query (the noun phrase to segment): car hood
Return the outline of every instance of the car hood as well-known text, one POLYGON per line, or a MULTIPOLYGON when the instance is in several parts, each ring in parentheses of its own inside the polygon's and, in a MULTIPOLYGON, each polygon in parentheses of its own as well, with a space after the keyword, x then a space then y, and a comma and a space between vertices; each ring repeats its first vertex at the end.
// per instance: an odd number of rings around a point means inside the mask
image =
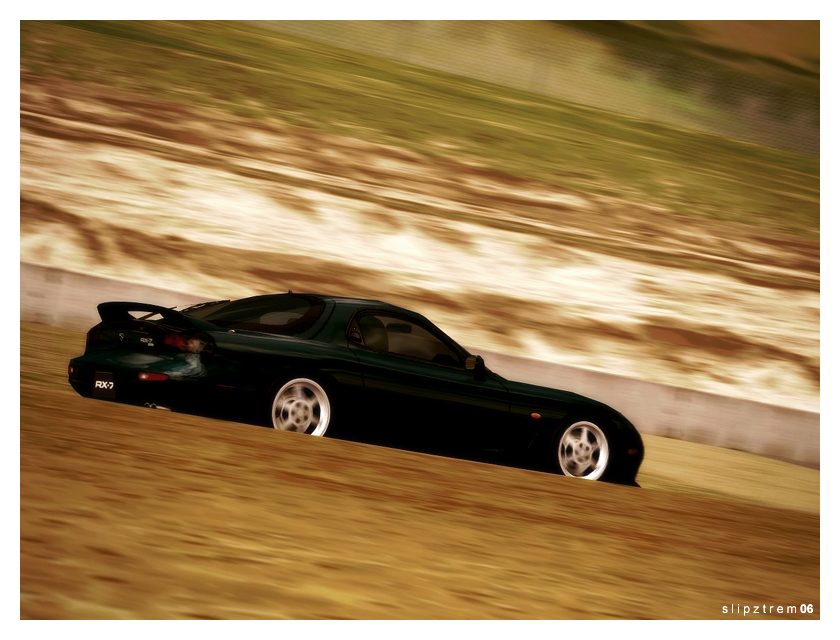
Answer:
POLYGON ((511 396, 511 401, 522 400, 534 400, 549 406, 583 405, 602 410, 606 409, 615 412, 609 406, 588 397, 569 391, 557 389, 521 382, 505 380, 505 384, 511 396))
POLYGON ((555 418, 583 412, 590 412, 608 417, 621 429, 636 430, 635 426, 623 415, 613 407, 588 397, 569 391, 520 382, 505 380, 505 384, 508 390, 512 411, 516 410, 542 413, 555 418))
MULTIPOLYGON (((643 452, 644 448, 640 434, 637 429, 627 418, 614 408, 601 402, 573 392, 519 382, 504 380, 508 389, 511 408, 511 413, 525 415, 533 412, 539 413, 548 424, 556 424, 572 417, 605 418, 615 427, 622 436, 625 446, 634 448, 643 452)), ((640 453, 638 459, 640 465, 643 453, 640 453)))

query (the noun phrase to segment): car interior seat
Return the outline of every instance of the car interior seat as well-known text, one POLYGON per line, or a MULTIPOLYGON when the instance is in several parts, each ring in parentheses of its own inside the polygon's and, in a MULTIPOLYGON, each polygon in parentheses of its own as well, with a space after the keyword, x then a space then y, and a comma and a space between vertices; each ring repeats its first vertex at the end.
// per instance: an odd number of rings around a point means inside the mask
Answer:
POLYGON ((372 350, 379 352, 387 353, 389 349, 387 332, 385 326, 381 320, 375 316, 368 315, 359 318, 358 323, 365 345, 372 350))

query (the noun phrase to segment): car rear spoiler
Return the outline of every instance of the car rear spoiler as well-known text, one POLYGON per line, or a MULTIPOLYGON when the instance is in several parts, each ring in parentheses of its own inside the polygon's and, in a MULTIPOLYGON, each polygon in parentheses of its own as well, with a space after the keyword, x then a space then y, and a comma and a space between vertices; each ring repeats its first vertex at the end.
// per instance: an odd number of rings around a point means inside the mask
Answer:
POLYGON ((135 316, 130 312, 146 312, 148 316, 160 315, 166 324, 181 328, 189 329, 218 330, 216 326, 204 321, 195 318, 191 318, 179 312, 174 309, 148 303, 112 301, 100 303, 97 307, 100 318, 105 322, 125 322, 138 321, 144 319, 135 316))

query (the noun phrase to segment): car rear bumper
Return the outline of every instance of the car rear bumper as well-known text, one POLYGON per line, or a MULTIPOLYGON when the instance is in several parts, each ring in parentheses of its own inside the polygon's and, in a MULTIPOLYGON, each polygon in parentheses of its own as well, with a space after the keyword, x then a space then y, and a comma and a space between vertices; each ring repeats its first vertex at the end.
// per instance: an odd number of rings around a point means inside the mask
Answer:
POLYGON ((164 406, 187 404, 194 395, 189 388, 196 385, 170 379, 162 381, 142 381, 139 377, 140 371, 86 361, 83 357, 71 360, 68 369, 68 382, 80 396, 138 405, 153 404, 164 406), (113 389, 98 389, 94 386, 98 374, 108 374, 113 384, 113 389))
POLYGON ((71 359, 68 365, 68 382, 80 396, 140 405, 151 404, 169 407, 190 406, 206 394, 207 378, 199 359, 147 356, 143 354, 106 352, 97 354, 88 354, 71 359), (100 381, 107 380, 107 389, 100 381), (98 378, 101 384, 96 385, 98 378))

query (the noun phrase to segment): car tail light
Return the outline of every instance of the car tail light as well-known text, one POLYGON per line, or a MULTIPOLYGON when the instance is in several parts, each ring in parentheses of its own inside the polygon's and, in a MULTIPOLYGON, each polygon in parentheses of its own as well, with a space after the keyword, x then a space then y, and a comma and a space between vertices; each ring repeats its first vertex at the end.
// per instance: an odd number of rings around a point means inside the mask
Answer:
POLYGON ((180 351, 191 353, 199 353, 204 350, 208 343, 202 336, 194 334, 180 334, 169 334, 165 335, 163 341, 165 345, 180 351))
POLYGON ((138 379, 142 381, 164 381, 169 379, 168 375, 164 373, 154 372, 139 372, 138 375, 138 379))

